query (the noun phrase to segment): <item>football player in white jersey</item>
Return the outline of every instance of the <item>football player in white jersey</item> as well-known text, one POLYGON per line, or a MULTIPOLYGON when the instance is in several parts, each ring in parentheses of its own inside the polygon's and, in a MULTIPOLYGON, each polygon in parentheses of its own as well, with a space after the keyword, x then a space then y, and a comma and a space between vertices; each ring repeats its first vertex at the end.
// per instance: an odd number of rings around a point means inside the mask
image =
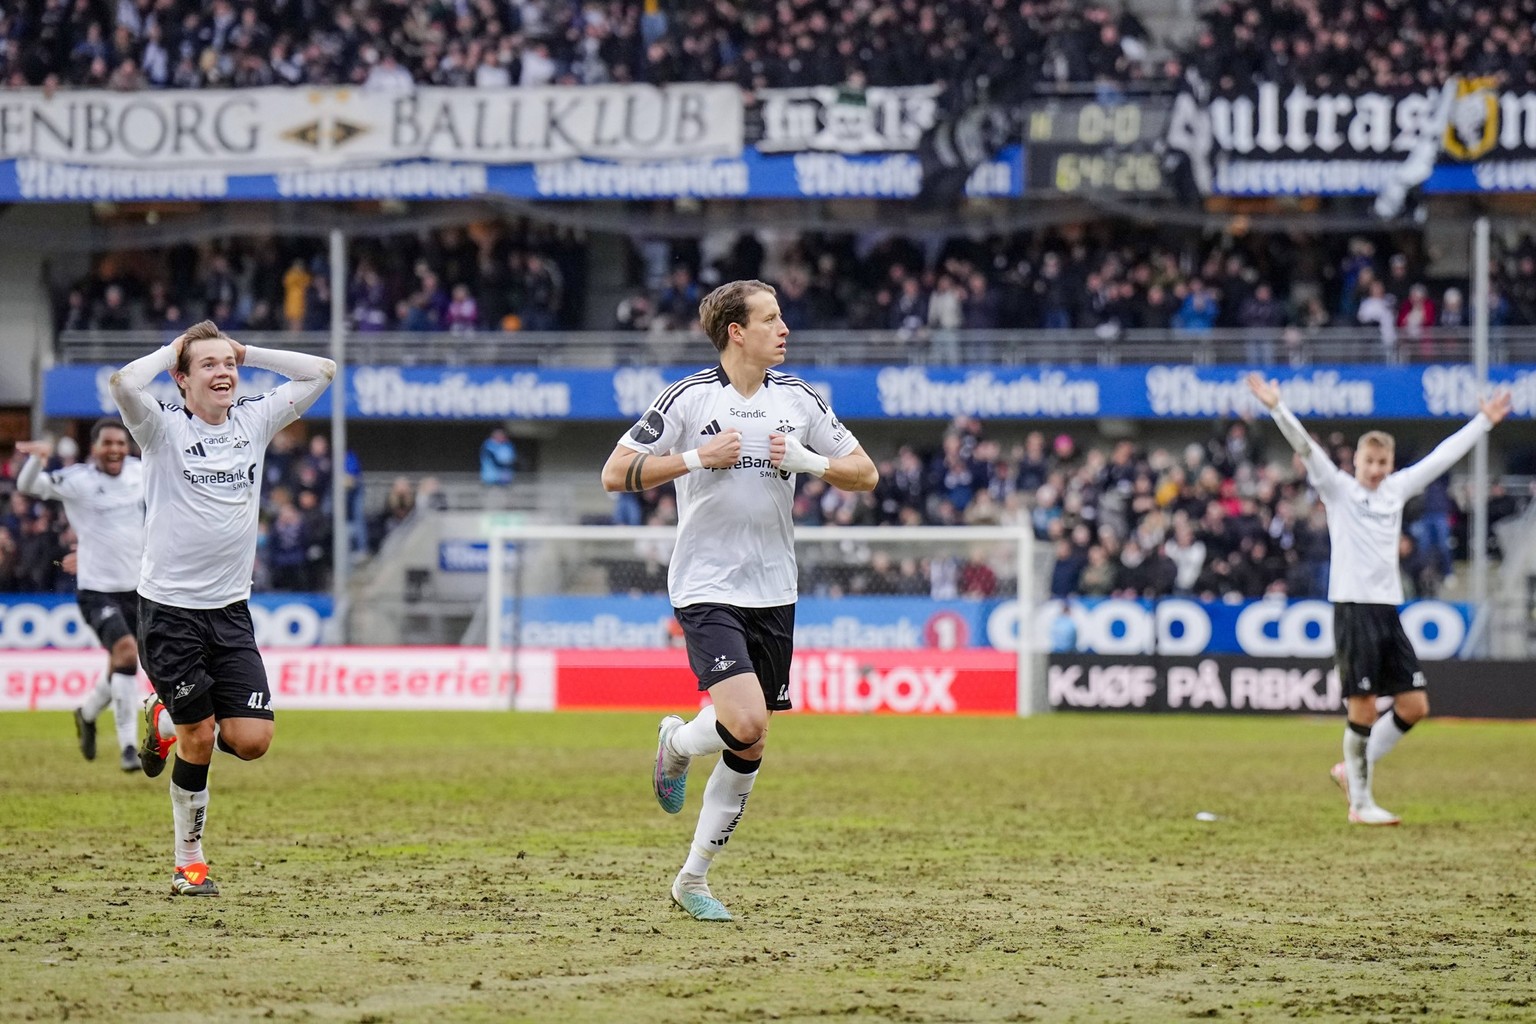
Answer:
POLYGON ((679 518, 676 548, 669 568, 669 596, 685 638, 691 668, 712 702, 691 722, 671 715, 661 721, 653 773, 654 793, 665 812, 676 814, 683 808, 688 768, 693 758, 718 752, 722 755, 707 783, 691 849, 671 888, 672 900, 696 919, 726 921, 732 916, 710 890, 706 877, 713 858, 737 830, 759 769, 772 711, 788 709, 797 579, 791 513, 796 473, 810 473, 845 491, 870 491, 877 485, 877 467, 819 394, 802 380, 772 369, 784 361, 788 331, 772 287, 759 281, 738 281, 718 287, 700 302, 700 323, 720 354, 719 365, 686 377, 663 390, 645 414, 619 442, 601 472, 608 492, 637 492, 676 480, 679 518))
POLYGON ((86 760, 96 759, 96 719, 110 702, 112 706, 122 771, 139 771, 137 724, 138 720, 137 587, 144 537, 144 486, 141 460, 131 457, 128 429, 117 419, 102 419, 93 424, 89 460, 49 473, 44 468, 51 449, 47 442, 20 441, 16 448, 29 456, 16 479, 20 491, 42 499, 60 501, 80 543, 76 553, 77 601, 82 618, 108 652, 108 670, 74 715, 79 747, 86 760))
POLYGON ((1325 506, 1331 546, 1328 599, 1334 604, 1335 661, 1348 708, 1342 760, 1330 773, 1349 800, 1348 821, 1370 825, 1397 825, 1400 817, 1376 804, 1372 789, 1374 767, 1429 710, 1424 673, 1396 612, 1404 600, 1399 563, 1402 511, 1407 502, 1449 469, 1510 412, 1511 394, 1503 390, 1480 402, 1480 413, 1418 463, 1394 472, 1395 443, 1390 435, 1379 431, 1363 433, 1357 445, 1353 478, 1337 467, 1284 404, 1278 383, 1252 372, 1247 383, 1306 466, 1308 478, 1325 506), (1391 697, 1391 712, 1378 716, 1377 697, 1391 697))
POLYGON ((248 604, 255 553, 264 456, 270 439, 309 408, 334 377, 335 363, 322 357, 242 345, 207 320, 188 329, 170 344, 131 363, 111 376, 110 390, 144 456, 147 518, 140 584, 140 656, 157 694, 146 705, 147 734, 139 753, 146 775, 159 775, 173 743, 177 750, 170 788, 176 839, 172 893, 193 896, 217 896, 218 888, 209 877, 201 842, 208 802, 207 772, 214 746, 246 761, 264 756, 273 738, 274 718, 265 669, 256 646, 248 604), (236 399, 241 365, 270 369, 291 379, 268 392, 236 399), (162 404, 145 390, 156 375, 169 370, 185 405, 162 404))

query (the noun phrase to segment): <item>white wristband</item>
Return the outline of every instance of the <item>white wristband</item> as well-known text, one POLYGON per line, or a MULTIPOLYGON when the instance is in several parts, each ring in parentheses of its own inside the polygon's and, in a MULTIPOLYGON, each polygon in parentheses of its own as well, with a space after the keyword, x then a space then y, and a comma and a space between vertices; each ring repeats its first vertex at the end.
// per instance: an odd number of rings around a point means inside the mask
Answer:
POLYGON ((697 449, 691 449, 682 453, 682 458, 686 467, 690 471, 696 471, 703 468, 701 459, 697 449))
POLYGON ((807 467, 806 471, 819 478, 823 477, 829 468, 830 462, 829 458, 815 453, 806 452, 808 460, 811 464, 807 467))

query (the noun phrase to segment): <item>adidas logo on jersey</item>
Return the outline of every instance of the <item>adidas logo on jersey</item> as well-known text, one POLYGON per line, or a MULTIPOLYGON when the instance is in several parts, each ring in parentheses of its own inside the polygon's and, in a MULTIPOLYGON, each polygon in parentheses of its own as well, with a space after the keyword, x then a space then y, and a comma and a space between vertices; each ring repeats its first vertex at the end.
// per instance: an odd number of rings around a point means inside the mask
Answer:
POLYGON ((727 658, 723 655, 719 656, 711 667, 711 672, 716 673, 723 672, 731 668, 735 663, 735 661, 727 658))
POLYGON ((701 435, 717 435, 721 429, 717 420, 713 420, 700 431, 701 435))
POLYGON ((201 457, 206 457, 206 451, 202 442, 197 442, 182 451, 186 454, 201 457))

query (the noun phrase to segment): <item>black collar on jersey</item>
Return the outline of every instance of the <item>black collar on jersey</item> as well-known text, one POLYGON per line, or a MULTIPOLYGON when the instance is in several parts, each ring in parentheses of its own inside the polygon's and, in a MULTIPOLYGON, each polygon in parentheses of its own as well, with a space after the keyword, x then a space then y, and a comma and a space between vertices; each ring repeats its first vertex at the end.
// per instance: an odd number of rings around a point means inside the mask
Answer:
MULTIPOLYGON (((714 367, 714 372, 718 383, 724 386, 730 386, 731 382, 727 372, 725 370, 722 362, 714 367)), ((766 386, 771 383, 769 375, 765 369, 762 384, 766 386)))

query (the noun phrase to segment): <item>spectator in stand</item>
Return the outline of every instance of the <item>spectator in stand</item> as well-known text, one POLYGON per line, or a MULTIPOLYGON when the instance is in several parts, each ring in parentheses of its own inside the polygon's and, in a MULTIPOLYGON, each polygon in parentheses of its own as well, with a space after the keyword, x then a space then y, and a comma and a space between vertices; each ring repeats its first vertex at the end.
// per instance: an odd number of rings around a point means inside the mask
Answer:
POLYGON ((314 279, 306 267, 303 259, 296 256, 282 280, 284 321, 288 330, 296 332, 305 328, 307 294, 314 279))
POLYGON ((1423 283, 1416 283, 1409 286, 1407 299, 1398 310, 1396 321, 1398 333, 1404 344, 1414 350, 1420 359, 1432 360, 1437 352, 1433 329, 1437 322, 1437 311, 1434 301, 1429 296, 1428 288, 1423 283))
POLYGON ((480 476, 482 484, 494 488, 507 488, 512 482, 515 474, 516 450, 505 429, 497 426, 483 443, 480 450, 480 476))
POLYGON ((1242 303, 1237 313, 1237 325, 1248 332, 1245 338, 1245 356, 1250 365, 1265 366, 1273 364, 1275 355, 1275 342, 1287 320, 1287 315, 1283 304, 1274 297, 1271 287, 1268 283, 1260 282, 1242 303))
POLYGON ((1217 300, 1213 293, 1208 290, 1201 279, 1195 278, 1189 282, 1183 294, 1182 301, 1173 319, 1174 330, 1189 332, 1209 332, 1214 326, 1219 309, 1217 300))
POLYGON ((1465 330, 1468 325, 1467 312, 1463 304, 1463 296, 1461 290, 1455 287, 1449 287, 1444 291, 1436 321, 1437 325, 1453 331, 1465 330))
POLYGON ((1360 302, 1357 314, 1358 321, 1362 324, 1375 324, 1379 329, 1384 362, 1395 363, 1400 360, 1396 329, 1396 298, 1386 292, 1385 282, 1373 279, 1369 283, 1367 297, 1360 302))
POLYGON ((477 330, 479 317, 477 303, 471 294, 468 285, 458 284, 453 287, 452 297, 447 310, 447 327, 451 334, 470 334, 477 330))
POLYGON ((1050 593, 1052 597, 1062 599, 1078 592, 1080 578, 1087 561, 1084 555, 1066 537, 1056 541, 1053 551, 1054 561, 1050 579, 1050 593))

